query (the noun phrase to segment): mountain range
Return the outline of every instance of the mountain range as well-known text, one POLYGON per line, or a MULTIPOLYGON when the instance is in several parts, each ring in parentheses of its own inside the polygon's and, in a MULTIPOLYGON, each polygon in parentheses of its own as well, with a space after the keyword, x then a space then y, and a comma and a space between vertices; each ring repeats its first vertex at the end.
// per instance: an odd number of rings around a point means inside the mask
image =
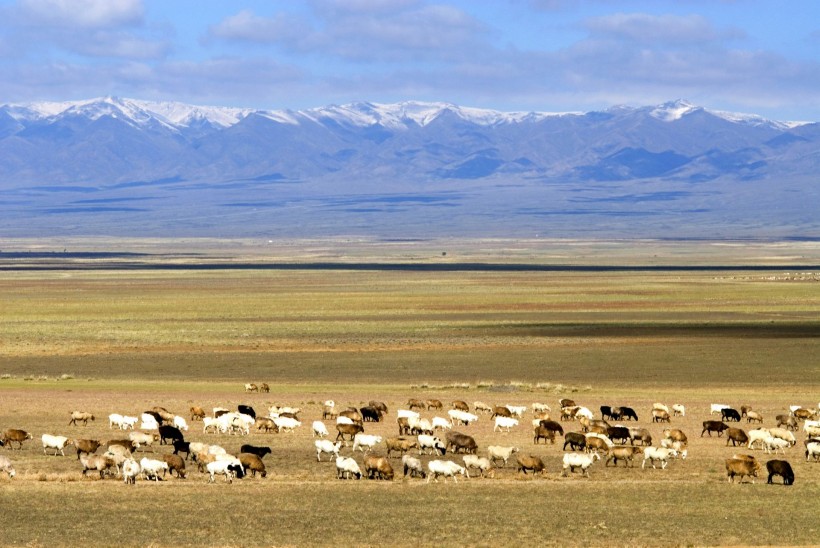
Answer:
POLYGON ((404 102, 393 104, 359 103, 295 111, 210 107, 107 97, 83 101, 0 105, 0 236, 92 235, 190 237, 304 237, 356 235, 386 238, 479 237, 701 238, 812 239, 820 237, 820 124, 776 121, 757 116, 712 110, 680 100, 647 107, 618 106, 594 112, 502 112, 443 103, 404 102))

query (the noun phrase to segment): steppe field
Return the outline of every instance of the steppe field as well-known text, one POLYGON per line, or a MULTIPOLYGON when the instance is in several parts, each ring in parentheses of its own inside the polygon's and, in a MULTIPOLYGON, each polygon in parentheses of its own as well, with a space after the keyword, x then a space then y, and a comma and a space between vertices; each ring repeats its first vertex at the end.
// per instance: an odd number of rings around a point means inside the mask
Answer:
MULTIPOLYGON (((816 410, 820 401, 820 242, 698 242, 448 241, 91 241, 43 242, 3 241, 0 253, 0 431, 17 427, 34 435, 19 449, 0 448, 17 469, 13 479, 0 471, 0 544, 36 546, 264 546, 817 545, 820 538, 820 463, 805 459, 802 431, 784 456, 727 446, 725 437, 700 436, 711 403, 753 406, 769 428, 793 404, 816 410), (382 423, 365 423, 365 433, 397 436, 396 413, 411 398, 442 400, 444 410, 422 412, 422 417, 445 416, 452 400, 521 405, 546 402, 557 420, 560 398, 569 398, 599 414, 600 405, 632 406, 658 446, 664 427, 680 428, 689 436, 688 457, 661 469, 594 463, 587 477, 561 475, 562 437, 553 445, 533 444, 530 410, 510 433, 495 432, 489 414, 457 430, 475 437, 481 456, 489 445, 508 445, 544 459, 547 475, 521 477, 513 459, 493 476, 434 482, 403 478, 399 457, 392 458, 396 480, 337 480, 334 462, 317 462, 311 428, 329 398, 341 409, 383 400, 390 410, 382 423), (109 413, 135 415, 160 405, 188 419, 187 440, 219 444, 233 454, 245 443, 269 446, 268 476, 210 483, 188 460, 188 478, 125 485, 120 478, 83 477, 73 446, 62 456, 44 456, 40 439, 43 433, 106 440, 127 435, 108 428, 109 413), (273 405, 299 407, 302 426, 292 433, 208 434, 188 416, 190 406, 234 408, 249 404, 262 416, 273 405), (797 476, 793 486, 767 485, 765 467, 755 482, 727 483, 724 460, 736 452, 752 453, 763 463, 774 458, 789 460, 797 476), (669 426, 650 422, 654 402, 686 405, 686 416, 672 418, 669 426), (92 412, 97 419, 86 426, 67 425, 74 410, 92 412), (245 393, 248 382, 270 384, 270 393, 245 393)), ((565 431, 580 431, 577 421, 564 421, 565 431)), ((325 420, 333 438, 335 421, 325 420)))

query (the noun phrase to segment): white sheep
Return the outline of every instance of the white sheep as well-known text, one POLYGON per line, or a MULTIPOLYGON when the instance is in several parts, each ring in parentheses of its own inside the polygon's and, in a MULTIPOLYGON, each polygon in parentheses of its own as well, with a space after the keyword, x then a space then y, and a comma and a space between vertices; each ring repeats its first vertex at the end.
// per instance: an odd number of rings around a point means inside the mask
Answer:
POLYGON ((444 476, 445 483, 447 477, 452 477, 455 483, 457 483, 456 476, 457 474, 461 474, 462 476, 469 477, 467 470, 463 467, 452 461, 442 460, 433 460, 428 463, 428 468, 429 474, 427 478, 427 484, 432 478, 436 483, 439 476, 444 476))
POLYGON ((576 410, 574 415, 576 419, 585 418, 591 420, 595 417, 592 411, 585 407, 579 406, 576 410))
POLYGON ((474 401, 474 410, 477 412, 483 412, 487 413, 492 414, 493 410, 492 406, 480 401, 474 401))
POLYGON ((16 472, 10 459, 6 456, 0 455, 0 472, 6 472, 11 479, 16 476, 16 472))
POLYGON ((141 473, 141 465, 132 458, 128 458, 123 461, 122 466, 122 475, 124 483, 129 484, 135 484, 137 476, 141 473))
POLYGON ((714 403, 710 405, 710 415, 713 414, 721 414, 723 410, 723 409, 727 409, 731 407, 730 406, 725 404, 714 404, 714 403))
POLYGON ((356 477, 356 479, 361 479, 362 473, 356 461, 350 457, 337 457, 335 462, 337 470, 337 479, 349 479, 351 475, 356 477))
POLYGON ((280 432, 292 432, 301 425, 301 422, 297 420, 290 417, 278 417, 273 420, 275 425, 276 425, 280 432))
POLYGON ((578 468, 580 468, 583 475, 589 477, 588 469, 594 462, 596 460, 600 459, 599 454, 594 452, 589 454, 583 453, 578 453, 572 452, 563 455, 563 465, 562 476, 568 476, 569 473, 573 472, 578 468))
POLYGON ((165 461, 161 461, 144 457, 140 461, 140 468, 146 480, 154 479, 156 481, 160 481, 159 474, 161 472, 168 473, 168 465, 165 461))
POLYGON ((781 428, 770 428, 769 431, 770 435, 775 438, 781 439, 788 442, 792 446, 796 444, 796 439, 793 433, 787 429, 781 428))
POLYGON ((417 458, 409 455, 402 455, 402 462, 404 474, 405 478, 409 473, 411 477, 419 476, 424 479, 427 475, 423 468, 421 461, 417 458))
POLYGON ((154 452, 154 449, 152 445, 154 441, 158 440, 158 435, 152 434, 147 433, 139 431, 129 432, 129 439, 134 443, 136 447, 140 447, 145 446, 151 447, 151 451, 154 452))
POLYGON ((209 474, 209 483, 215 483, 215 474, 224 474, 226 483, 232 483, 233 478, 236 477, 240 478, 244 477, 244 468, 239 460, 235 458, 222 460, 216 460, 207 464, 206 469, 209 474))
POLYGON ((495 425, 493 431, 505 430, 508 434, 512 427, 518 426, 519 422, 517 419, 500 416, 495 416, 495 425))
POLYGON ((748 449, 753 449, 753 447, 757 442, 761 442, 761 446, 767 438, 772 438, 767 428, 758 428, 749 431, 747 435, 749 439, 747 446, 748 449))
POLYGON ((453 427, 449 420, 439 416, 435 416, 432 420, 432 426, 433 430, 449 430, 453 427))
POLYGON ((685 416, 685 406, 682 404, 673 404, 672 406, 673 416, 685 416))
POLYGON ((654 403, 652 409, 655 410, 659 410, 664 411, 668 414, 670 412, 669 407, 662 403, 656 403, 658 402, 654 403))
POLYGON ((186 419, 176 414, 173 419, 173 425, 177 428, 182 431, 188 431, 189 429, 186 419))
POLYGON ((515 417, 521 418, 528 408, 525 406, 516 406, 508 404, 504 406, 509 410, 511 414, 515 417))
POLYGON ((456 409, 450 409, 448 413, 452 423, 459 423, 465 425, 469 425, 469 424, 478 420, 478 416, 467 412, 456 409))
POLYGON ((336 419, 336 424, 339 425, 341 424, 350 425, 354 424, 354 422, 351 418, 344 416, 338 416, 336 419))
POLYGON ((662 469, 665 469, 670 458, 675 458, 679 455, 675 449, 662 447, 650 447, 652 446, 644 448, 644 459, 641 468, 645 468, 646 461, 650 461, 654 470, 655 468, 655 460, 660 461, 662 469))
POLYGON ((531 407, 533 414, 547 412, 551 412, 551 407, 548 405, 543 403, 533 402, 531 407))
POLYGON ((160 427, 154 416, 146 413, 142 413, 140 418, 141 422, 140 427, 141 430, 156 430, 160 427))
POLYGON ((397 419, 402 418, 411 418, 420 419, 420 413, 411 410, 399 409, 397 412, 397 419))
POLYGON ((785 449, 791 445, 788 441, 780 438, 770 437, 762 441, 765 453, 772 453, 772 452, 776 454, 779 449, 785 455, 785 449))
POLYGON ((47 454, 47 449, 54 449, 55 451, 54 456, 56 456, 58 451, 61 455, 65 456, 64 449, 67 445, 73 444, 72 440, 64 436, 57 436, 46 434, 42 434, 42 441, 44 454, 47 454))
POLYGON ((328 437, 329 433, 325 424, 321 420, 317 420, 312 422, 312 428, 313 436, 321 438, 328 437))
POLYGON ((423 434, 418 436, 419 454, 425 454, 429 448, 430 454, 437 454, 444 455, 446 451, 446 446, 438 437, 423 434))
POLYGON ((480 457, 476 455, 472 455, 468 454, 463 456, 465 468, 469 471, 470 468, 478 469, 481 476, 484 477, 486 473, 490 478, 494 475, 492 471, 492 465, 489 459, 485 457, 480 457))
MULTIPOLYGON (((321 454, 325 453, 339 457, 339 451, 343 442, 337 442, 333 443, 328 440, 320 439, 322 440, 315 440, 314 444, 317 452, 317 461, 321 461, 321 454)), ((329 457, 329 459, 333 457, 329 457)))
POLYGON ((520 452, 517 447, 496 446, 487 446, 488 457, 493 465, 498 460, 503 460, 503 466, 506 466, 508 460, 512 454, 520 452))
POLYGON ((352 451, 355 451, 358 447, 363 452, 371 451, 373 447, 382 442, 382 436, 359 433, 355 435, 352 451))
POLYGON ((806 451, 805 453, 807 462, 811 456, 816 461, 820 460, 820 442, 809 442, 806 446, 806 451))

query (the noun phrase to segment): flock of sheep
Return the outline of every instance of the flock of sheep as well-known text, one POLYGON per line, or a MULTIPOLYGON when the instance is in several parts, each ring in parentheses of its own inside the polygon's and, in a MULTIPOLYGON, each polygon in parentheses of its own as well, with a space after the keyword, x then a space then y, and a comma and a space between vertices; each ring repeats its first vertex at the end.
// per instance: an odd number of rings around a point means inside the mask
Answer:
MULTIPOLYGON (((513 461, 518 474, 546 475, 547 469, 541 457, 511 445, 487 445, 479 456, 479 445, 469 432, 473 424, 491 419, 494 433, 501 436, 515 429, 532 428, 534 446, 563 438, 561 475, 577 473, 587 477, 593 464, 634 466, 635 459, 642 461, 641 467, 666 468, 670 460, 687 458, 689 439, 680 428, 666 427, 657 446, 648 428, 637 426, 638 412, 627 406, 601 406, 599 415, 567 398, 559 400, 558 421, 551 419, 552 408, 545 404, 491 406, 477 400, 471 407, 461 399, 450 403, 447 412, 439 399, 412 399, 395 412, 396 437, 365 433, 371 423, 383 423, 390 414, 385 403, 371 400, 365 407, 338 409, 334 401, 324 401, 321 419, 312 420, 313 444, 317 461, 334 461, 337 479, 362 478, 393 480, 397 475, 394 462, 405 477, 437 481, 442 478, 494 477, 497 469, 513 461), (460 456, 460 461, 444 458, 447 454, 460 456), (422 412, 437 412, 436 416, 424 418, 422 412), (340 454, 350 444, 350 455, 340 454), (573 431, 564 431, 564 425, 573 425, 573 431), (529 412, 532 420, 524 421, 529 412)), ((113 413, 108 416, 108 429, 118 433, 106 442, 45 433, 40 436, 44 454, 65 455, 65 449, 73 446, 82 474, 98 473, 100 478, 119 475, 126 484, 134 484, 138 478, 158 481, 170 474, 184 479, 187 475, 186 462, 191 463, 212 482, 221 475, 227 483, 247 475, 266 477, 265 456, 272 453, 271 447, 242 444, 237 454, 232 454, 220 445, 186 440, 191 424, 201 423, 202 436, 247 436, 252 433, 290 433, 301 427, 300 408, 273 406, 264 417, 248 405, 238 405, 236 410, 218 407, 209 415, 199 406, 190 407, 190 420, 157 406, 136 416, 113 413), (155 445, 173 446, 173 453, 155 453, 155 445)), ((806 459, 820 460, 820 423, 817 410, 793 406, 788 414, 777 415, 777 427, 743 430, 740 422, 763 424, 762 414, 744 405, 737 410, 721 404, 712 404, 711 415, 720 414, 721 420, 705 419, 700 436, 725 436, 726 444, 751 449, 759 447, 766 453, 783 453, 798 442, 794 433, 803 426, 806 459)), ((724 462, 728 480, 757 477, 762 466, 752 454, 735 454, 724 462)), ((652 424, 668 424, 675 416, 685 416, 686 408, 678 403, 670 407, 656 402, 651 409, 652 424)), ((786 486, 794 483, 794 473, 788 461, 775 459, 766 462, 769 484, 778 475, 786 486)), ((20 450, 34 435, 22 429, 6 429, 0 441, 8 450, 20 450)), ((70 414, 69 426, 86 425, 96 417, 88 412, 75 411, 70 414)), ((15 477, 13 461, 0 454, 0 471, 15 477)), ((261 391, 256 384, 247 384, 246 392, 261 391)))

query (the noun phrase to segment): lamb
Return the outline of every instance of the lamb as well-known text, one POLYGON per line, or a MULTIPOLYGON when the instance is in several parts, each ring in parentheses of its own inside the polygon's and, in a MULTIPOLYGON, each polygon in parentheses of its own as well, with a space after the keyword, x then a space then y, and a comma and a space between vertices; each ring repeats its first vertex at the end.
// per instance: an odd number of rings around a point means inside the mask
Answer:
POLYGON ((244 468, 240 461, 236 457, 231 459, 221 460, 216 460, 207 464, 206 469, 209 475, 209 483, 215 483, 215 474, 224 474, 226 483, 232 483, 234 477, 241 479, 245 476, 244 468))
POLYGON ((138 462, 131 458, 123 460, 122 467, 122 475, 124 483, 134 485, 136 482, 136 477, 141 473, 141 468, 138 462))
POLYGON ((84 426, 88 426, 87 425, 88 420, 94 421, 96 417, 92 414, 87 412, 76 411, 72 411, 69 425, 77 425, 77 422, 82 421, 84 426))
POLYGON ((382 442, 382 437, 377 435, 372 435, 361 433, 354 435, 354 441, 352 450, 355 452, 357 448, 363 452, 369 452, 376 445, 382 442))
POLYGON ((22 451, 22 446, 23 442, 33 438, 32 434, 20 429, 9 429, 4 432, 0 445, 5 445, 7 448, 12 449, 10 444, 13 442, 18 442, 18 449, 22 451))
POLYGON ((8 457, 0 455, 0 472, 5 472, 10 479, 16 476, 16 472, 11 461, 8 457))
POLYGON ((457 483, 456 476, 457 474, 461 474, 462 476, 469 477, 466 468, 463 467, 452 461, 438 460, 433 460, 428 463, 428 469, 429 473, 427 479, 427 484, 432 478, 436 483, 439 476, 444 476, 445 483, 447 477, 452 477, 455 483, 457 483))
POLYGON ((250 453, 244 453, 244 452, 239 455, 240 462, 244 468, 246 475, 248 470, 252 472, 252 477, 255 477, 257 472, 259 472, 261 477, 265 478, 267 474, 265 465, 262 460, 258 455, 250 453))
POLYGON ((678 453, 675 449, 671 449, 662 447, 646 447, 643 452, 644 458, 641 468, 645 468, 645 465, 648 460, 652 464, 652 468, 655 469, 655 460, 660 461, 662 470, 666 468, 669 459, 677 457, 678 453))
POLYGON ((54 449, 55 451, 54 456, 56 456, 58 451, 63 456, 65 456, 64 449, 67 445, 73 444, 72 440, 64 436, 57 436, 46 434, 42 434, 42 442, 44 454, 47 454, 47 449, 54 449))
POLYGON ((420 477, 423 479, 427 477, 427 475, 423 468, 421 461, 417 458, 409 455, 404 455, 402 458, 402 463, 405 478, 410 473, 410 477, 420 477))
POLYGON ((352 476, 356 476, 356 479, 361 479, 362 473, 357 463, 353 458, 347 457, 336 457, 337 479, 348 479, 352 476))
POLYGON ((468 473, 470 468, 474 468, 479 470, 481 477, 485 477, 485 473, 489 477, 493 477, 492 465, 489 459, 485 457, 479 457, 475 455, 464 455, 463 458, 464 464, 468 473))
POLYGON ((493 465, 498 460, 503 461, 502 467, 506 466, 507 462, 512 455, 512 454, 520 452, 518 447, 514 447, 496 446, 487 446, 488 457, 493 465))
POLYGON ((505 430, 508 434, 512 427, 518 426, 519 422, 517 419, 498 416, 495 419, 495 425, 493 431, 505 430))
POLYGON ((314 444, 317 452, 317 461, 321 461, 321 454, 324 453, 330 454, 339 457, 339 451, 342 445, 342 441, 338 441, 335 443, 333 443, 328 440, 321 439, 323 440, 315 440, 314 444))
POLYGON ((160 472, 167 473, 169 468, 168 464, 164 461, 143 457, 140 461, 140 465, 142 473, 145 479, 148 480, 160 481, 162 479, 158 476, 160 472))
POLYGON ((312 429, 313 437, 317 437, 321 438, 328 437, 329 433, 325 424, 321 420, 317 420, 312 422, 312 429))
POLYGON ((563 465, 562 476, 567 477, 569 473, 574 472, 579 467, 584 476, 589 477, 588 469, 594 462, 596 460, 601 459, 597 453, 586 454, 580 453, 568 453, 563 455, 563 465))

